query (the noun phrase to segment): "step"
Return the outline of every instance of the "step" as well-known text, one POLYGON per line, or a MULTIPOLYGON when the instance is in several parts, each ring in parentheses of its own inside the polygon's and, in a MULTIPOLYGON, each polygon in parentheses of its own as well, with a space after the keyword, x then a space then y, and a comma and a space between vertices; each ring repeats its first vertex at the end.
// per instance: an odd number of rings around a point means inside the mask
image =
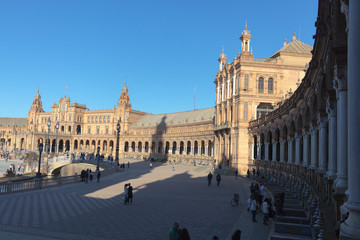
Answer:
POLYGON ((310 224, 310 220, 307 218, 298 217, 288 216, 277 216, 276 219, 277 222, 288 223, 302 224, 306 225, 310 224))
POLYGON ((304 236, 300 236, 291 234, 281 233, 273 233, 271 236, 270 240, 311 240, 313 239, 309 236, 310 237, 304 236))
POLYGON ((284 203, 284 208, 299 209, 303 209, 303 208, 302 204, 292 204, 284 203))
POLYGON ((283 208, 283 213, 285 213, 281 216, 286 216, 299 217, 306 218, 307 216, 305 210, 301 209, 285 208, 283 208))
POLYGON ((298 235, 311 236, 311 227, 310 225, 302 224, 287 223, 283 223, 277 222, 275 225, 275 232, 280 233, 294 234, 298 235))

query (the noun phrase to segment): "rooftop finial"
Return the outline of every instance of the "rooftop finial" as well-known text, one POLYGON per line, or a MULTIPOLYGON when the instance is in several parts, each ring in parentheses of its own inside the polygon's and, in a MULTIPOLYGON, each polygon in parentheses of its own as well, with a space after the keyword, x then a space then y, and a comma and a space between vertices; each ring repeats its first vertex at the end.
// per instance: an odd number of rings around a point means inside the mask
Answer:
POLYGON ((246 19, 245 29, 247 29, 247 21, 246 19))
POLYGON ((296 40, 296 33, 294 32, 292 39, 293 41, 296 40))

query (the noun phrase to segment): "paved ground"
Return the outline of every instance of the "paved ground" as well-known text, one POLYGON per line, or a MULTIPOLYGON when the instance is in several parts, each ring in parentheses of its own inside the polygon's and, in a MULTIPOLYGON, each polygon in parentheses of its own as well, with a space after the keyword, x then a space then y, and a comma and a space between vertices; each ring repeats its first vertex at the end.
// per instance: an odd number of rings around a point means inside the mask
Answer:
POLYGON ((128 240, 155 239, 168 239, 168 230, 174 222, 179 222, 181 228, 186 227, 190 234, 191 239, 211 239, 215 234, 221 239, 231 239, 231 235, 237 228, 242 231, 242 239, 267 239, 270 230, 270 226, 264 226, 258 215, 258 223, 252 223, 250 214, 246 210, 249 187, 249 182, 245 179, 236 180, 230 176, 223 176, 219 188, 214 183, 208 188, 206 179, 207 173, 206 167, 195 167, 180 165, 175 165, 175 171, 171 171, 171 165, 155 163, 150 170, 148 163, 132 160, 129 169, 103 178, 100 183, 80 183, 33 191, 0 196, 0 239, 36 239, 40 240, 57 239, 124 239, 128 240), (123 185, 130 182, 134 187, 134 203, 130 205, 123 205, 123 185), (240 205, 234 208, 229 204, 234 192, 240 192, 240 205))

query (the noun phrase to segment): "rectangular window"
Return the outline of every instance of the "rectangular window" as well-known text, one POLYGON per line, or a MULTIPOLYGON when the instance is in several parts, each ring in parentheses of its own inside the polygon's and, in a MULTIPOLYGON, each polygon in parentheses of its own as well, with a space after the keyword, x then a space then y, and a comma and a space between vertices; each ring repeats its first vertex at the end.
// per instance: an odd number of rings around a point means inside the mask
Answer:
POLYGON ((248 120, 248 102, 244 102, 244 120, 248 120))
POLYGON ((244 85, 244 89, 245 91, 248 90, 249 84, 249 74, 245 74, 244 85))
POLYGON ((96 128, 96 133, 99 134, 100 132, 100 127, 98 125, 96 128))
POLYGON ((109 129, 107 125, 105 128, 105 134, 108 134, 109 133, 109 129))
POLYGON ((91 134, 91 126, 88 126, 88 134, 91 134))

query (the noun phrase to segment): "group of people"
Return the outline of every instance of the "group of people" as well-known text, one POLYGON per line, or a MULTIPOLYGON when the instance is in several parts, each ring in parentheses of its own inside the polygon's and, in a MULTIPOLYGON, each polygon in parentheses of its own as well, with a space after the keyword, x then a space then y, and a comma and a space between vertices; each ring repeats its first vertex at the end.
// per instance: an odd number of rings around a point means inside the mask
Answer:
MULTIPOLYGON (((211 172, 210 171, 207 177, 208 182, 208 186, 211 186, 211 184, 213 176, 211 172)), ((221 176, 219 172, 218 172, 216 176, 217 186, 219 186, 221 181, 221 176)))
MULTIPOLYGON (((179 223, 175 222, 173 226, 170 228, 169 235, 169 240, 190 240, 190 238, 188 230, 186 228, 182 228, 182 230, 179 226, 179 223)), ((241 238, 241 232, 238 228, 233 234, 231 240, 240 240, 241 238)), ((212 240, 219 240, 219 239, 216 235, 212 237, 212 240)))
POLYGON ((275 217, 275 213, 273 210, 272 201, 271 203, 271 198, 265 198, 264 200, 264 187, 261 183, 260 186, 257 184, 251 183, 250 190, 250 197, 248 200, 248 211, 251 211, 252 215, 252 221, 257 223, 256 219, 256 215, 258 211, 262 212, 263 214, 263 224, 268 225, 269 223, 269 218, 273 218, 275 217))
MULTIPOLYGON (((80 174, 81 181, 87 183, 88 183, 88 179, 89 181, 89 178, 91 183, 94 177, 94 174, 91 169, 86 169, 88 170, 82 170, 80 174)), ((98 169, 96 172, 97 182, 99 183, 100 181, 101 173, 98 169)))
POLYGON ((132 204, 133 194, 133 188, 130 183, 128 183, 124 185, 124 202, 125 206, 127 204, 132 204))

